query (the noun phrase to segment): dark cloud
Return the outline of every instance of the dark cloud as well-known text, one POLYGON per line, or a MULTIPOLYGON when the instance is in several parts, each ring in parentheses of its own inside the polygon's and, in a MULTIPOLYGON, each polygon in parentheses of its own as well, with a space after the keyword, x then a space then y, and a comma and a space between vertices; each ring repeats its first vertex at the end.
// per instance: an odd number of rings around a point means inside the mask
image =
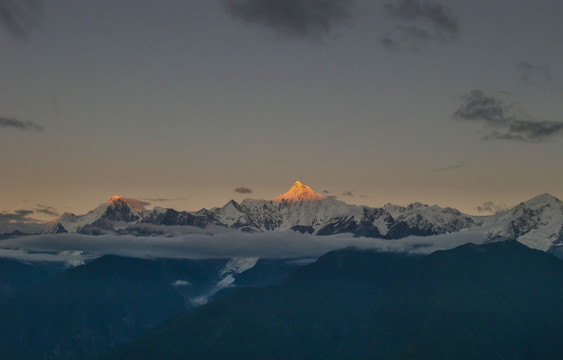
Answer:
POLYGON ((42 132, 44 128, 30 121, 23 121, 13 118, 4 117, 0 117, 0 128, 11 128, 16 129, 22 131, 35 131, 42 132))
POLYGON ((277 34, 285 37, 307 39, 315 41, 320 41, 332 34, 336 28, 349 24, 352 18, 351 11, 356 0, 235 0, 222 0, 229 14, 234 18, 242 20, 248 23, 264 26, 271 29, 277 34))
POLYGON ((396 41, 393 39, 391 34, 386 34, 382 36, 381 36, 379 40, 381 44, 385 49, 393 51, 397 51, 401 49, 401 44, 400 44, 396 41))
POLYGON ((26 221, 31 220, 27 217, 35 212, 32 210, 16 210, 15 212, 11 213, 0 213, 0 221, 11 221, 9 222, 18 221, 26 221))
POLYGON ((508 210, 508 206, 501 204, 497 204, 493 202, 489 201, 481 205, 476 207, 476 210, 480 213, 487 212, 491 213, 495 213, 504 211, 508 210))
POLYGON ((15 38, 21 41, 28 41, 30 31, 38 24, 43 1, 39 0, 0 0, 0 24, 5 31, 15 38))
POLYGON ((390 2, 385 4, 384 8, 387 14, 399 19, 413 22, 419 20, 427 21, 433 25, 436 28, 455 36, 459 35, 459 26, 456 19, 450 14, 448 9, 438 2, 428 0, 424 1, 414 0, 400 0, 398 1, 390 2))
POLYGON ((37 220, 30 217, 34 212, 34 210, 25 210, 17 210, 11 213, 0 213, 0 234, 3 233, 14 232, 12 231, 18 230, 27 233, 33 233, 40 232, 46 229, 46 223, 37 220))
POLYGON ((482 90, 473 90, 468 95, 462 96, 463 103, 454 114, 455 117, 468 120, 484 121, 492 125, 503 125, 515 120, 512 118, 507 116, 507 113, 512 106, 505 104, 503 100, 492 96, 486 96, 482 90))
POLYGON ((547 121, 534 121, 516 120, 510 123, 509 128, 510 132, 504 135, 512 136, 514 139, 525 140, 542 140, 556 134, 559 135, 563 135, 563 122, 547 121))
POLYGON ((46 206, 39 204, 37 204, 38 208, 34 209, 35 212, 51 216, 58 216, 59 214, 57 210, 56 212, 56 209, 52 207, 46 206))
POLYGON ((540 85, 551 81, 553 77, 551 71, 550 65, 534 64, 527 61, 522 61, 517 64, 517 69, 522 80, 529 84, 540 85))
POLYGON ((252 189, 245 187, 238 187, 234 189, 235 192, 243 194, 249 194, 253 192, 252 189))
POLYGON ((537 142, 545 140, 557 135, 563 135, 563 122, 555 121, 539 121, 533 118, 521 119, 515 114, 519 112, 517 108, 511 104, 506 104, 503 100, 498 97, 485 95, 481 90, 475 90, 462 97, 462 103, 453 115, 454 118, 472 121, 480 121, 493 129, 490 134, 486 135, 484 139, 516 140, 528 142, 537 142))
POLYGON ((401 0, 386 2, 383 7, 386 15, 398 22, 395 31, 384 35, 379 39, 384 48, 395 51, 404 49, 414 51, 419 51, 421 47, 424 47, 432 43, 443 43, 457 39, 460 33, 460 28, 456 18, 447 7, 435 1, 429 0, 401 0))
POLYGON ((351 191, 347 191, 342 193, 343 196, 348 196, 350 197, 354 196, 353 192, 351 191))

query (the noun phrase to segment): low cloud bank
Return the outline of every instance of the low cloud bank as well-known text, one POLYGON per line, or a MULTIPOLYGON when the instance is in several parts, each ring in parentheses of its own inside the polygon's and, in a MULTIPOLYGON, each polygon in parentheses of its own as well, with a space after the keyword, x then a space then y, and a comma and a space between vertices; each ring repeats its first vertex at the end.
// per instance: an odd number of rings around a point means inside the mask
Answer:
POLYGON ((297 257, 318 257, 330 251, 350 247, 390 252, 404 252, 416 254, 426 254, 439 250, 450 249, 469 242, 479 244, 485 242, 485 235, 475 232, 465 232, 425 237, 409 237, 397 240, 389 240, 355 237, 349 235, 327 236, 317 236, 292 232, 275 232, 252 234, 234 232, 215 235, 194 235, 174 237, 144 237, 108 235, 96 236, 69 234, 43 235, 31 236, 5 240, 0 243, 0 256, 18 258, 26 256, 28 261, 33 261, 31 254, 40 258, 40 253, 49 254, 49 259, 54 260, 52 256, 63 256, 60 261, 68 261, 69 253, 75 261, 79 253, 85 258, 107 254, 144 258, 189 258, 193 259, 212 258, 230 258, 234 257, 247 258, 255 257, 268 258, 297 257))
POLYGON ((83 265, 85 260, 98 257, 98 255, 84 253, 80 251, 73 252, 67 251, 48 253, 50 252, 37 252, 20 249, 10 249, 0 248, 0 258, 9 258, 18 260, 25 263, 40 262, 63 262, 70 266, 74 266, 83 265))

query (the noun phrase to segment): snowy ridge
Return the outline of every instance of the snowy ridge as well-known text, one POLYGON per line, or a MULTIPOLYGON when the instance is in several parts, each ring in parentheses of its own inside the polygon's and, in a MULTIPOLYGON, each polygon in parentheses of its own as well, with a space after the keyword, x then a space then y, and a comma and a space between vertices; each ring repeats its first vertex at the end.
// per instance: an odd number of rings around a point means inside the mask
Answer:
POLYGON ((307 226, 317 230, 331 220, 338 217, 360 215, 361 213, 361 208, 357 206, 347 204, 338 200, 325 198, 325 199, 290 201, 272 201, 244 199, 240 207, 248 216, 256 230, 261 229, 270 230, 288 230, 295 226, 307 226))
POLYGON ((95 224, 100 225, 100 227, 110 230, 115 230, 120 227, 124 227, 126 223, 132 222, 137 220, 141 217, 138 211, 134 209, 129 204, 126 199, 120 196, 112 196, 107 202, 101 205, 84 215, 80 216, 68 213, 64 213, 59 220, 59 224, 68 232, 78 232, 88 226, 95 224), (122 222, 121 226, 117 226, 119 222, 122 222))
POLYGON ((408 227, 420 229, 430 234, 434 234, 456 232, 473 226, 474 221, 472 217, 464 214, 455 209, 449 208, 442 208, 436 205, 431 206, 417 202, 404 207, 388 204, 383 207, 396 221, 405 223, 408 227))
POLYGON ((549 194, 542 194, 518 205, 507 211, 482 219, 481 229, 485 232, 490 239, 511 239, 516 240, 532 248, 547 251, 553 246, 561 245, 563 238, 563 202, 549 194))
POLYGON ((427 236, 466 231, 483 233, 491 241, 509 239, 517 240, 533 248, 546 251, 563 245, 563 202, 547 193, 522 203, 507 211, 489 216, 470 216, 448 207, 431 206, 415 202, 405 207, 389 204, 381 208, 352 205, 319 194, 297 181, 289 191, 270 200, 245 199, 240 204, 233 200, 221 207, 193 212, 179 211, 157 207, 151 210, 133 208, 127 199, 117 196, 84 215, 63 214, 56 225, 51 228, 50 233, 68 232, 95 235, 109 232, 139 236, 186 236, 190 234, 210 234, 227 231, 259 232, 292 230, 317 235, 351 234, 355 236, 389 239, 397 239, 409 236, 427 236))

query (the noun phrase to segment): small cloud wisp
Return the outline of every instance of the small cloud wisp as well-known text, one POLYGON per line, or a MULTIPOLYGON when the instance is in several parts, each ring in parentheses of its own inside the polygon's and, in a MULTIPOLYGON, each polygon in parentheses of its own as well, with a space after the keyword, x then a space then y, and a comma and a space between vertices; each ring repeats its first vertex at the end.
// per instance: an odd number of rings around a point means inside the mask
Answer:
POLYGON ((549 65, 539 64, 534 64, 530 62, 526 61, 521 61, 517 64, 517 68, 520 77, 524 82, 528 84, 540 86, 543 84, 551 82, 553 76, 549 65))
POLYGON ((22 121, 15 118, 5 117, 0 117, 0 128, 9 128, 16 129, 22 131, 31 131, 42 132, 43 128, 39 125, 33 122, 29 121, 22 121))
POLYGON ((383 9, 386 15, 390 18, 398 22, 395 31, 391 33, 387 33, 380 37, 380 43, 385 49, 394 51, 403 50, 419 51, 423 48, 433 43, 445 43, 457 39, 460 34, 460 27, 456 18, 449 9, 449 8, 436 1, 430 0, 400 0, 398 1, 389 1, 384 4, 383 9))
POLYGON ((253 190, 249 188, 241 186, 234 189, 235 192, 242 194, 249 194, 253 192, 253 190))

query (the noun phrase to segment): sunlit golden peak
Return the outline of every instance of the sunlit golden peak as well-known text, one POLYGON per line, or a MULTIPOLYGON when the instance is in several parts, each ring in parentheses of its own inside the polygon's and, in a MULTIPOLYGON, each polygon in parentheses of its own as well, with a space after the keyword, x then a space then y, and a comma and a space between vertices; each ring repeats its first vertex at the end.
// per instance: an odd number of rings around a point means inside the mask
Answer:
POLYGON ((127 202, 127 200, 123 197, 118 195, 114 195, 106 202, 108 203, 112 203, 127 202))
POLYGON ((284 200, 289 202, 305 200, 315 200, 326 199, 326 197, 313 191, 311 188, 303 184, 299 181, 296 181, 289 191, 274 198, 273 201, 280 201, 284 200))

